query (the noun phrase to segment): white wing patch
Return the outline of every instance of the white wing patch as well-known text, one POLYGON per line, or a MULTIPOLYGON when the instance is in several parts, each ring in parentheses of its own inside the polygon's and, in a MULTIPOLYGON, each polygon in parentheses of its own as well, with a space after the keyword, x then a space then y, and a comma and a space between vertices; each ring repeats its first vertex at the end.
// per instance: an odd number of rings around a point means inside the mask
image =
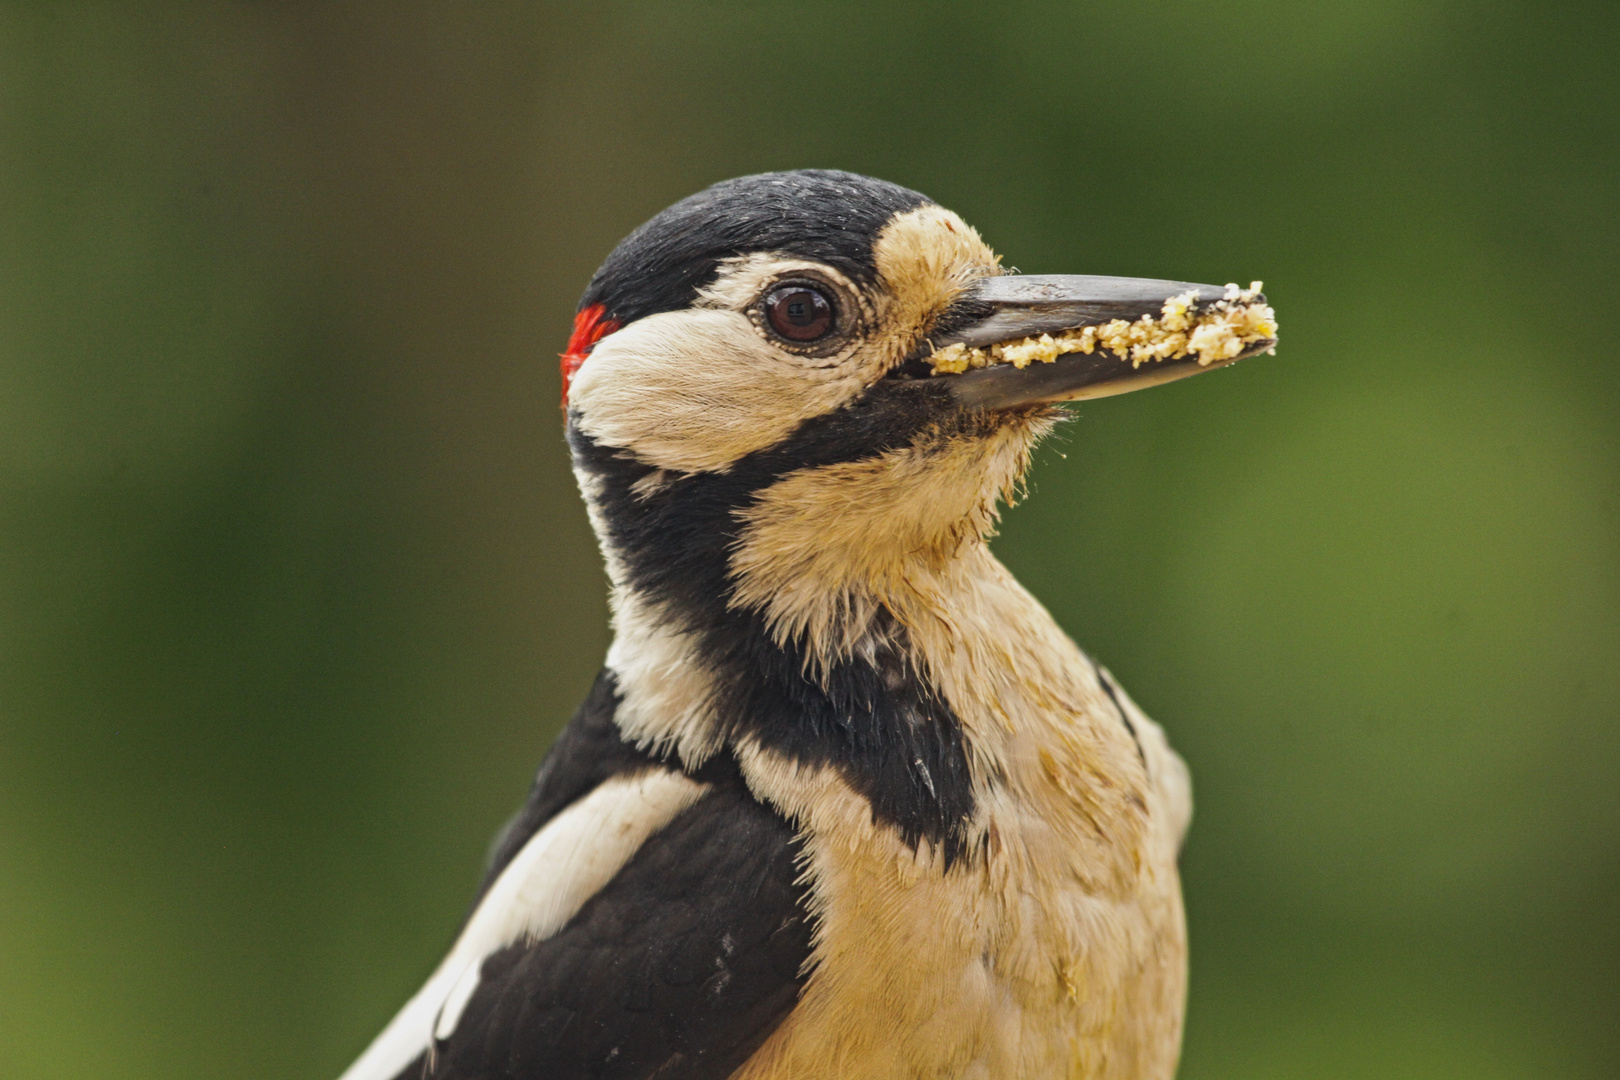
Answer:
POLYGON ((519 939, 541 941, 559 931, 587 900, 607 884, 651 836, 696 802, 709 788, 678 773, 657 769, 608 780, 554 817, 524 845, 485 894, 449 954, 422 988, 340 1080, 390 1080, 433 1042, 452 1034, 477 985, 484 958, 519 939))

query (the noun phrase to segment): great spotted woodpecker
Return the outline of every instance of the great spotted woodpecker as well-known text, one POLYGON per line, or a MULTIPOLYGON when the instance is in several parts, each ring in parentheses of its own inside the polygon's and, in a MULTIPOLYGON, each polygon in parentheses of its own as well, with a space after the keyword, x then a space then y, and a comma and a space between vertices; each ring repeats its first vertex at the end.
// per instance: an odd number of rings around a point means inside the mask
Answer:
POLYGON ((1212 363, 1190 355, 1133 361, 1101 346, 1022 365, 989 362, 950 374, 929 358, 1089 326, 1136 324, 1177 297, 1196 310, 1224 296, 1214 287, 1135 279, 1002 274, 997 257, 962 219, 912 190, 846 172, 798 171, 727 180, 674 205, 625 238, 589 282, 563 362, 567 433, 577 478, 608 567, 615 637, 594 688, 541 764, 525 805, 499 840, 474 906, 446 959, 343 1079, 854 1080, 1170 1078, 1177 1062, 1186 983, 1186 942, 1176 856, 1191 812, 1188 773, 1158 728, 993 557, 985 541, 1064 400, 1111 394, 1205 370, 1275 344, 1254 341, 1212 363))

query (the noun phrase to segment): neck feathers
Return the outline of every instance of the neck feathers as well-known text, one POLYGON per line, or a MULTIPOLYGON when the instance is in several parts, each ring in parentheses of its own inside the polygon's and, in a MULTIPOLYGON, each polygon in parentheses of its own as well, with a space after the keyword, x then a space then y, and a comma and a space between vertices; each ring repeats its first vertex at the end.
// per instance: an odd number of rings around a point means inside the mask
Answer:
POLYGON ((616 637, 609 659, 624 697, 617 719, 628 739, 676 755, 695 768, 725 748, 749 742, 806 766, 833 766, 909 844, 930 843, 952 862, 967 851, 975 788, 968 735, 919 639, 951 624, 968 578, 994 564, 984 546, 997 520, 996 502, 1016 489, 1034 442, 1052 426, 1050 417, 969 418, 951 427, 928 425, 898 445, 842 456, 769 451, 735 463, 725 471, 668 475, 572 430, 576 466, 612 579, 616 637))

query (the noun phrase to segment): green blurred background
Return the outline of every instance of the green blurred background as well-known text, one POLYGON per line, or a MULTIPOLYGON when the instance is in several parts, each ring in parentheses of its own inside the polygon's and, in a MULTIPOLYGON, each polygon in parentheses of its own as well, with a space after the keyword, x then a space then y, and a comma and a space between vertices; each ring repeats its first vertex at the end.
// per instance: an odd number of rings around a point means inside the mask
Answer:
POLYGON ((1023 270, 1265 282, 1284 326, 1281 352, 1217 376, 1086 406, 1035 468, 1032 501, 1010 514, 997 550, 1162 723, 1194 768, 1199 809, 1184 861, 1195 953, 1184 1079, 1620 1077, 1620 378, 1613 342, 1620 270, 1620 21, 1615 5, 1431 0, 1113 0, 1086 4, 2 4, 0 15, 0 1071, 8 1078, 332 1078, 437 962, 470 897, 488 841, 593 674, 607 641, 603 580, 559 436, 555 361, 584 281, 619 236, 674 199, 731 174, 808 165, 854 168, 919 188, 962 213, 1023 270))

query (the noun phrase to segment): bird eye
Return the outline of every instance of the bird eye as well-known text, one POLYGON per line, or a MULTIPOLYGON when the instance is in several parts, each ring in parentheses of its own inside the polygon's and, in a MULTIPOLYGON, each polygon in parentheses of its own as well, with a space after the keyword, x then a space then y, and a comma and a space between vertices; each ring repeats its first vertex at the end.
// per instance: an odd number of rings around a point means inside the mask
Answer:
POLYGON ((831 301, 821 290, 802 284, 791 284, 774 289, 765 299, 765 313, 772 329, 783 338, 796 342, 810 342, 822 338, 831 330, 834 320, 834 310, 831 301))

